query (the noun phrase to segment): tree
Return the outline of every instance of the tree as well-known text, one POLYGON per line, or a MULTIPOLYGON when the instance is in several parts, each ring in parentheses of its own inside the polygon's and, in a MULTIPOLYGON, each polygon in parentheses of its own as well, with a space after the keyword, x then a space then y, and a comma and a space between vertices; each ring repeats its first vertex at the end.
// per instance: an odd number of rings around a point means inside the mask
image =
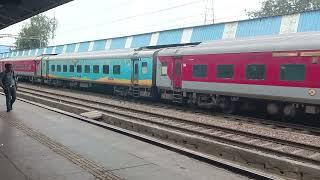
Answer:
POLYGON ((246 11, 247 15, 251 18, 255 18, 273 16, 290 14, 297 13, 305 11, 314 10, 320 9, 320 0, 263 0, 261 9, 254 11, 246 11))
POLYGON ((54 18, 50 18, 44 15, 39 14, 31 18, 29 22, 25 24, 19 33, 15 43, 17 49, 27 49, 43 47, 47 46, 49 42, 49 40, 54 38, 56 29, 57 27, 57 20, 54 18))

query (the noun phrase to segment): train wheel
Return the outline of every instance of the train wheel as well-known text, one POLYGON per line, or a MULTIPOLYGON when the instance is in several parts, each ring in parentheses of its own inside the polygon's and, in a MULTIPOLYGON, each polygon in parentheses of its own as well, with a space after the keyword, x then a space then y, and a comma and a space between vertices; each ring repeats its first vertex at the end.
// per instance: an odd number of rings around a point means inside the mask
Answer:
POLYGON ((223 109, 223 112, 227 114, 234 114, 236 111, 236 102, 232 101, 231 101, 229 105, 228 103, 228 106, 223 109))
POLYGON ((297 108, 295 106, 291 105, 286 105, 283 110, 283 114, 285 117, 292 118, 296 117, 297 113, 297 108))
POLYGON ((196 109, 198 107, 197 104, 195 104, 191 99, 187 99, 189 100, 186 100, 186 103, 189 108, 196 109))
POLYGON ((223 113, 228 114, 232 114, 236 112, 236 102, 232 101, 228 98, 222 98, 224 99, 220 102, 220 106, 223 112, 223 113))
POLYGON ((276 116, 280 114, 281 114, 281 110, 282 108, 280 104, 276 103, 268 103, 266 109, 268 114, 272 116, 276 116))

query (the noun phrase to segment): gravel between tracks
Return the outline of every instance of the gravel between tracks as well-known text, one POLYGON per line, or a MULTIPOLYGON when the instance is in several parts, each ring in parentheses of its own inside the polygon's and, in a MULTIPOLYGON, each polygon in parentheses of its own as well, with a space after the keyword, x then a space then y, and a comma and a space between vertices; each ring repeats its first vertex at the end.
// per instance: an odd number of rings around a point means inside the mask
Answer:
POLYGON ((96 96, 91 93, 87 94, 84 92, 75 91, 71 91, 67 89, 62 89, 62 90, 43 87, 26 85, 25 84, 20 87, 31 87, 34 89, 44 90, 49 92, 62 94, 64 95, 76 97, 99 102, 112 104, 128 108, 146 111, 159 114, 165 114, 169 116, 174 117, 186 119, 191 121, 196 122, 217 126, 230 129, 240 130, 240 131, 253 133, 259 135, 276 138, 284 140, 316 146, 320 148, 320 137, 312 135, 296 132, 291 132, 290 130, 286 129, 273 128, 260 124, 241 122, 219 116, 213 116, 181 111, 174 109, 168 109, 160 107, 153 107, 149 105, 133 103, 125 100, 113 99, 106 97, 96 96))

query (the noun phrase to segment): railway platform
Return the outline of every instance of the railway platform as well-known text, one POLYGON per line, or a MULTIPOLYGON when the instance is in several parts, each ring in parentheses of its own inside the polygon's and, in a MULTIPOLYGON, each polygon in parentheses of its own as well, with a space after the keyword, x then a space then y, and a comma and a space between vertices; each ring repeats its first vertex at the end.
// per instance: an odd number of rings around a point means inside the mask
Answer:
POLYGON ((223 169, 166 149, 110 130, 87 123, 74 118, 33 105, 21 101, 17 101, 14 106, 14 110, 8 113, 6 111, 4 97, 0 95, 0 179, 7 180, 43 180, 60 179, 64 180, 75 179, 79 180, 94 179, 123 179, 136 180, 179 179, 183 180, 192 179, 203 180, 210 179, 222 179, 227 180, 248 179, 248 178, 223 169))

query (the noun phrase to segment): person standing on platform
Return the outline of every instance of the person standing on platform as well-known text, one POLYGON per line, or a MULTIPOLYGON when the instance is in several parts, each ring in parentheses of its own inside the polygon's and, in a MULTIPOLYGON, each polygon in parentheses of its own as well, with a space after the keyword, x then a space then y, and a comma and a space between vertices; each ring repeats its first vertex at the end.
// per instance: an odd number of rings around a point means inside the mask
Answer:
POLYGON ((7 113, 8 111, 9 113, 12 109, 12 106, 16 99, 17 82, 16 81, 15 75, 13 69, 12 64, 5 64, 5 69, 0 75, 0 82, 5 94, 6 98, 7 113))

